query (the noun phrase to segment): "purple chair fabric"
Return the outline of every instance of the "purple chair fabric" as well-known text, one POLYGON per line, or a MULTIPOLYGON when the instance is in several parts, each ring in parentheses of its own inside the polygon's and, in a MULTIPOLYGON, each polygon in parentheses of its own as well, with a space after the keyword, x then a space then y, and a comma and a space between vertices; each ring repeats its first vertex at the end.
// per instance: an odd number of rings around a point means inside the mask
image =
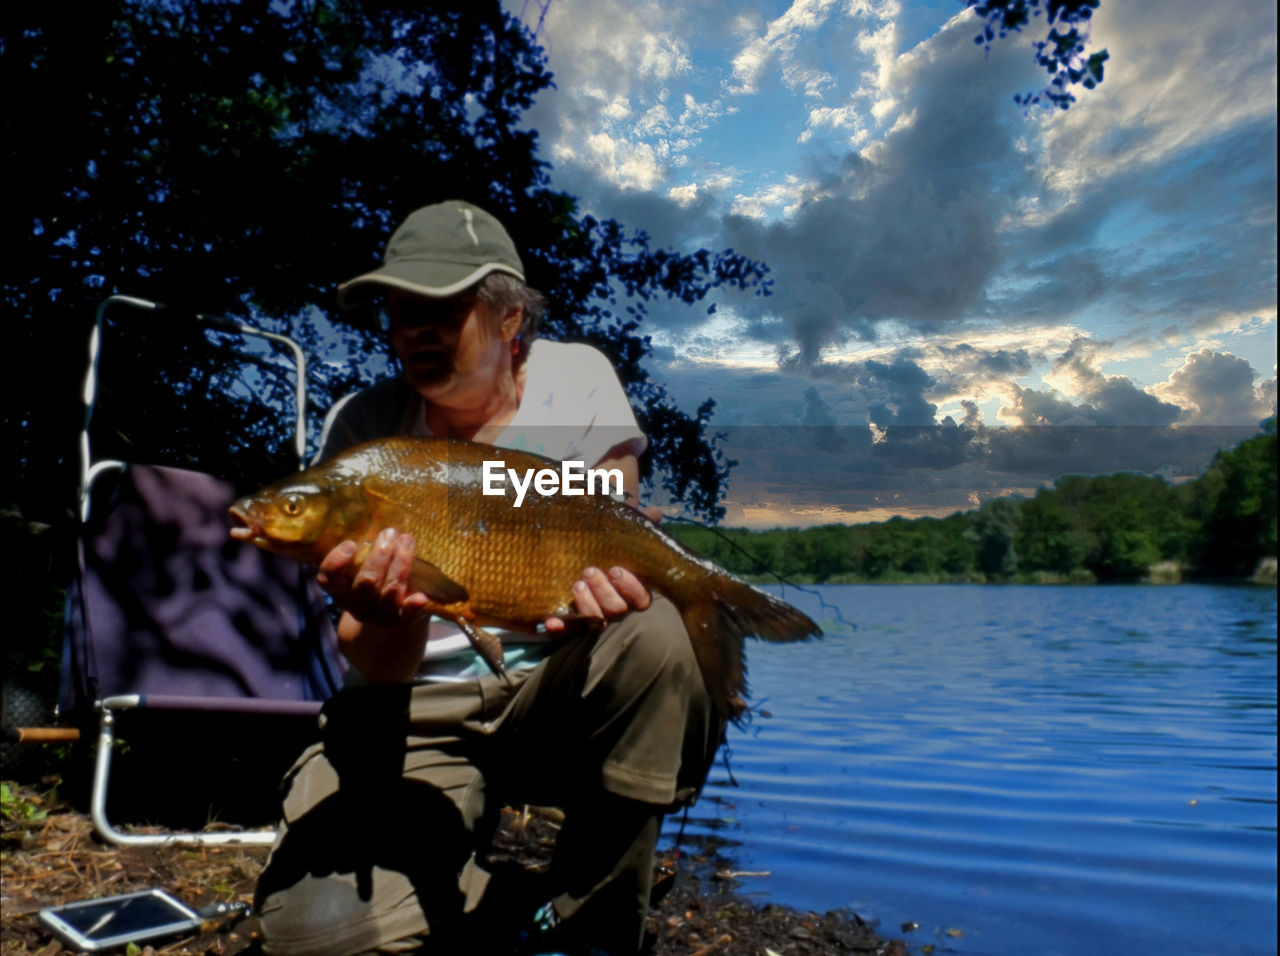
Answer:
POLYGON ((231 485, 205 474, 167 467, 132 465, 125 470, 109 503, 95 499, 95 512, 80 538, 80 573, 68 589, 60 707, 71 720, 86 717, 96 700, 120 694, 145 694, 158 706, 175 706, 187 699, 191 708, 291 713, 315 707, 339 688, 345 663, 339 654, 333 624, 310 568, 229 538, 227 509, 235 497, 231 485))

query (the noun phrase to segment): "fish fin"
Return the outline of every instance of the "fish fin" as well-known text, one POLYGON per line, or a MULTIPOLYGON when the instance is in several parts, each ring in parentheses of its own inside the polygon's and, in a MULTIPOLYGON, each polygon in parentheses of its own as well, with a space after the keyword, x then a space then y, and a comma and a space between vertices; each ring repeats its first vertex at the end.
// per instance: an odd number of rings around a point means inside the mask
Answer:
MULTIPOLYGON (((410 584, 415 588, 424 592, 435 602, 441 604, 452 604, 468 600, 469 594, 466 588, 446 575, 439 567, 419 557, 415 557, 410 574, 410 584)), ((367 476, 362 481, 362 487, 366 494, 384 501, 395 500, 378 476, 367 476)), ((365 549, 371 547, 371 543, 367 543, 365 549)), ((367 555, 366 549, 360 559, 367 555)))
POLYGON ((365 475, 360 482, 360 486, 365 493, 384 502, 394 502, 395 500, 386 481, 378 475, 365 475))
MULTIPOLYGON (((433 564, 420 558, 415 557, 410 573, 410 585, 415 589, 426 593, 435 604, 446 605, 459 603, 467 600, 469 596, 467 588, 445 575, 443 571, 433 564)), ((354 556, 354 561, 357 565, 361 564, 367 559, 373 548, 373 541, 366 541, 359 547, 354 556)))
POLYGON ((722 625, 720 607, 715 598, 708 595, 701 600, 682 608, 682 617, 693 648, 707 693, 722 716, 736 720, 743 711, 735 705, 746 692, 746 685, 742 635, 722 625))
POLYGON ((415 557, 410 573, 410 583, 413 588, 423 591, 437 604, 453 604, 465 601, 470 597, 467 588, 448 577, 441 569, 429 562, 415 557))
POLYGON ((467 637, 476 651, 484 660, 494 674, 510 683, 510 679, 506 672, 503 649, 500 639, 493 634, 476 627, 471 621, 460 616, 451 618, 467 637))
POLYGON ((737 722, 745 715, 746 671, 743 650, 743 638, 752 636, 773 642, 792 642, 822 636, 821 628, 806 615, 782 601, 731 576, 720 575, 713 579, 712 586, 692 601, 683 602, 682 616, 698 661, 706 689, 722 715, 737 722))

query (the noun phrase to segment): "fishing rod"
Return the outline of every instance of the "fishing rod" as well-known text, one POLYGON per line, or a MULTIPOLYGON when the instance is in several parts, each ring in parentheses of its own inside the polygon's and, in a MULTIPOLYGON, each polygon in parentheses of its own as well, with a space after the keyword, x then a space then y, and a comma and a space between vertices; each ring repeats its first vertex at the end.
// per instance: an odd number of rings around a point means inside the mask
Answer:
POLYGON ((857 630, 857 625, 844 617, 839 607, 828 602, 819 590, 800 585, 785 578, 769 567, 760 559, 735 541, 720 529, 690 516, 686 512, 676 515, 663 515, 663 520, 691 524, 711 532, 732 548, 750 560, 753 565, 755 574, 767 574, 775 578, 783 587, 783 595, 787 586, 816 597, 822 609, 831 612, 836 621, 853 630, 857 630))

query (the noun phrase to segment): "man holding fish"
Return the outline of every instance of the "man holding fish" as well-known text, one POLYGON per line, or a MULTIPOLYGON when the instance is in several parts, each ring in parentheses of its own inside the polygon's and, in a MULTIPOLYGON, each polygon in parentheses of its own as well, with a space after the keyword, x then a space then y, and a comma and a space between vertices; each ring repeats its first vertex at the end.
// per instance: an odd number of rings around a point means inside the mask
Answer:
MULTIPOLYGON (((273 954, 451 951, 471 946, 467 916, 480 908, 489 879, 482 852, 504 802, 556 805, 566 810, 544 906, 529 908, 530 946, 583 952, 636 953, 642 947, 656 842, 663 814, 696 798, 723 732, 725 715, 710 698, 679 611, 624 566, 588 567, 574 571, 571 613, 550 615, 534 633, 505 633, 488 668, 476 659, 466 621, 433 619, 441 598, 415 585, 416 540, 391 527, 363 546, 346 539, 323 554, 318 579, 342 609, 338 637, 353 668, 347 687, 325 707, 323 743, 305 752, 284 781, 284 831, 258 886, 264 950, 273 954), (585 624, 595 620, 592 639, 571 639, 585 624)), ((647 446, 616 375, 604 355, 586 346, 537 340, 542 297, 527 287, 516 248, 498 221, 474 205, 452 200, 415 211, 391 237, 382 267, 341 286, 342 306, 380 305, 403 376, 344 399, 326 420, 321 460, 363 441, 395 435, 445 436, 493 445, 494 461, 508 448, 621 473, 626 500, 638 507, 638 456, 647 446)))

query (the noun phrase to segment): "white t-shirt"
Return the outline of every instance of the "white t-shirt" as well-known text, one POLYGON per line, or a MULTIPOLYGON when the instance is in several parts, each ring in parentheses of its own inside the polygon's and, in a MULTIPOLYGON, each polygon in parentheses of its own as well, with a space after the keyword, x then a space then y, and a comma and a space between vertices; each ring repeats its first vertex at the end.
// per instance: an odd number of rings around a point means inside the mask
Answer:
MULTIPOLYGON (((587 467, 595 466, 612 450, 624 444, 637 456, 648 447, 618 377, 606 357, 592 346, 537 340, 530 346, 523 392, 517 413, 494 442, 495 446, 534 453, 558 461, 584 461, 587 467)), ((326 417, 318 460, 324 460, 359 442, 397 435, 431 435, 426 422, 425 400, 402 379, 384 381, 336 402, 326 417)), ((466 679, 487 672, 487 666, 474 654, 467 639, 451 623, 432 618, 422 674, 432 680, 466 679)), ((530 666, 542 658, 538 636, 497 630, 507 650, 507 667, 530 666)))

